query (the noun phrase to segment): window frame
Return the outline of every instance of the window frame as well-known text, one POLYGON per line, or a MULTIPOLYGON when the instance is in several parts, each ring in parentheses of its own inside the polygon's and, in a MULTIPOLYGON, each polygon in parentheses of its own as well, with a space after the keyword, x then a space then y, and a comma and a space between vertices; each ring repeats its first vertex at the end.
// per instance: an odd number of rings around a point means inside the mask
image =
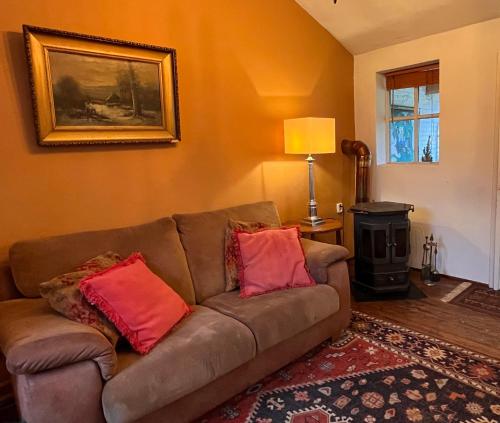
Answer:
MULTIPOLYGON (((439 119, 438 126, 440 123, 440 113, 426 114, 418 114, 419 100, 419 86, 409 87, 414 89, 414 116, 402 116, 392 117, 391 112, 390 96, 391 90, 386 88, 386 102, 385 121, 386 143, 386 163, 391 164, 403 165, 408 164, 438 164, 440 160, 429 162, 421 161, 419 157, 419 120, 423 119, 434 118, 439 119), (391 149, 391 140, 390 123, 397 121, 413 121, 414 123, 413 139, 414 147, 414 160, 406 162, 398 162, 392 160, 391 149)), ((440 135, 438 141, 438 149, 440 146, 440 135)))

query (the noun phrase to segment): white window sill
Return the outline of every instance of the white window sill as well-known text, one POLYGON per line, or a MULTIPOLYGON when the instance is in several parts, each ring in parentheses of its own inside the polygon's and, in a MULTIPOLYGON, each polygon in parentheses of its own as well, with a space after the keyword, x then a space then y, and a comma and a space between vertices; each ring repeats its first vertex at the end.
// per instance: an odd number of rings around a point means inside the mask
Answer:
POLYGON ((421 166, 419 165, 426 166, 436 166, 440 164, 440 162, 388 162, 386 163, 380 163, 376 165, 379 167, 402 166, 408 165, 411 166, 421 166))

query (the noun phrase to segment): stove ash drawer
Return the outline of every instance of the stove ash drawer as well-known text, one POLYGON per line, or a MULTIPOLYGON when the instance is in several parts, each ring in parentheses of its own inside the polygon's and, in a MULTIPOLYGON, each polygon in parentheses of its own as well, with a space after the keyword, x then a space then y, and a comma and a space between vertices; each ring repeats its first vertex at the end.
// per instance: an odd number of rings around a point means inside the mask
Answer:
POLYGON ((373 275, 373 279, 374 285, 379 287, 395 285, 403 285, 408 283, 409 273, 405 271, 406 272, 401 272, 381 273, 373 275))

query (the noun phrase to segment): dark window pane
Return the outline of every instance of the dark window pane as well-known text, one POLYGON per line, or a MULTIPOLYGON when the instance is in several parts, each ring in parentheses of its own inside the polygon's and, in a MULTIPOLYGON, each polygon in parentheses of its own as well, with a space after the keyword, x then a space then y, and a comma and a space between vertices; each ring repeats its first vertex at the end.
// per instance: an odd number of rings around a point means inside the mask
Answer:
POLYGON ((371 259, 372 257, 372 248, 371 235, 371 231, 367 230, 368 229, 363 229, 362 232, 362 255, 367 258, 371 259))
POLYGON ((424 162, 439 162, 439 118, 431 118, 427 119, 419 119, 419 161, 424 162))
POLYGON ((396 245, 395 248, 395 252, 394 252, 396 257, 405 257, 407 254, 407 230, 404 228, 399 228, 395 230, 394 236, 396 245))
POLYGON ((440 112, 440 106, 439 85, 435 83, 434 85, 422 86, 419 87, 419 93, 418 114, 435 114, 440 112))
POLYGON ((375 251, 374 256, 379 259, 382 258, 386 258, 386 245, 387 241, 386 232, 385 230, 378 230, 374 231, 374 237, 375 251))
POLYGON ((403 121, 398 121, 390 122, 389 126, 390 136, 390 162, 410 162, 414 161, 414 120, 405 120, 403 121))
POLYGON ((414 116, 414 106, 415 102, 414 95, 414 88, 402 88, 404 89, 389 90, 389 98, 391 110, 391 116, 395 117, 414 116))

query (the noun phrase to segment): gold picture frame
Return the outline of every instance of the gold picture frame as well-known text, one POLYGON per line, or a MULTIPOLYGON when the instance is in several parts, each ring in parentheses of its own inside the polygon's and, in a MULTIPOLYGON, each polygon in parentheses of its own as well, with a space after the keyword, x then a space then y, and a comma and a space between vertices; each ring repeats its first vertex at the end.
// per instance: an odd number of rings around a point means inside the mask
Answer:
POLYGON ((31 26, 23 25, 24 40, 29 67, 35 123, 38 144, 44 146, 59 146, 91 144, 141 143, 177 143, 180 139, 180 129, 176 59, 175 49, 142 44, 31 26))

